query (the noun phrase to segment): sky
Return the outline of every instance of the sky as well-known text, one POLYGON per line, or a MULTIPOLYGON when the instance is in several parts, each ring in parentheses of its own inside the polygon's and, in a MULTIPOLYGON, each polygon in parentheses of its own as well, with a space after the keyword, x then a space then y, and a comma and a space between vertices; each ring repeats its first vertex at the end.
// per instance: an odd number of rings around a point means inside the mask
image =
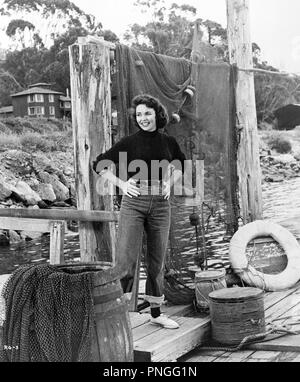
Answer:
MULTIPOLYGON (((283 71, 300 74, 300 0, 249 0, 250 6, 250 19, 251 39, 260 46, 262 59, 283 71)), ((149 15, 141 14, 138 7, 133 6, 135 0, 73 0, 71 1, 84 11, 93 15, 102 23, 104 29, 109 29, 116 33, 120 39, 129 25, 134 23, 145 24, 149 19, 149 15)), ((170 4, 172 3, 193 5, 197 10, 197 17, 204 19, 209 19, 218 22, 225 28, 227 24, 226 7, 226 0, 165 0, 170 4)))

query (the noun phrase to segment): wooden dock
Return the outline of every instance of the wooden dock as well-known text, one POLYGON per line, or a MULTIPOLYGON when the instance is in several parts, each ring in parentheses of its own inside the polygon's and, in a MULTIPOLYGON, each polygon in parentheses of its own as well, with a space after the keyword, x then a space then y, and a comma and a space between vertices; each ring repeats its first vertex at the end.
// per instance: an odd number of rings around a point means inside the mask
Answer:
MULTIPOLYGON (((177 361, 184 362, 284 362, 300 362, 300 334, 287 334, 279 338, 246 345, 242 350, 236 352, 220 350, 215 350, 213 347, 209 349, 210 344, 209 341, 203 346, 197 347, 191 352, 182 357, 178 358, 177 361)), ((291 330, 296 331, 300 331, 300 282, 293 288, 285 291, 275 292, 270 292, 266 293, 264 298, 265 312, 265 316, 266 322, 271 322, 279 326, 292 323, 291 330)), ((279 335, 271 334, 268 339, 279 335)), ((221 344, 220 347, 227 347, 221 344)))
MULTIPOLYGON (((165 306, 162 311, 171 317, 181 325, 179 329, 173 330, 163 329, 149 323, 150 315, 146 310, 142 313, 130 313, 134 343, 134 356, 135 362, 236 362, 269 361, 295 360, 300 361, 300 335, 289 334, 264 342, 255 343, 244 346, 242 350, 235 352, 214 350, 213 347, 207 351, 207 347, 212 346, 210 342, 211 334, 210 319, 209 315, 205 315, 195 312, 192 306, 165 306)), ((296 331, 300 330, 300 283, 293 288, 285 291, 265 293, 264 301, 266 322, 273 322, 279 325, 290 323, 291 319, 283 318, 292 316, 293 323, 298 322, 297 325, 292 325, 292 330, 296 331)), ((279 333, 270 335, 267 339, 277 337, 279 333)))

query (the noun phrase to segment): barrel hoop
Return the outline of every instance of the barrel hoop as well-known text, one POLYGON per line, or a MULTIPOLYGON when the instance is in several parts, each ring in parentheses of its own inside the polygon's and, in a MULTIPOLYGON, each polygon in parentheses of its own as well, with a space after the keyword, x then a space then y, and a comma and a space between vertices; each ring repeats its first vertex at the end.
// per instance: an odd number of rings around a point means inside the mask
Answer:
POLYGON ((249 285, 268 291, 277 291, 287 289, 294 286, 300 280, 300 247, 294 235, 286 229, 278 224, 267 221, 257 220, 242 227, 234 234, 230 242, 229 253, 229 257, 231 265, 235 273, 239 275, 241 279, 249 285), (246 248, 248 243, 255 238, 263 236, 270 236, 281 245, 288 259, 288 263, 285 269, 280 273, 275 275, 267 274, 258 271, 248 263, 246 255, 246 248))
POLYGON ((115 316, 116 313, 124 313, 128 312, 128 306, 125 304, 123 304, 108 310, 109 311, 103 312, 95 312, 94 315, 96 320, 96 322, 99 318, 100 320, 115 316))
POLYGON ((117 298, 121 298, 123 294, 122 290, 118 290, 107 294, 94 296, 93 297, 94 304, 99 304, 106 303, 110 301, 116 300, 117 298))

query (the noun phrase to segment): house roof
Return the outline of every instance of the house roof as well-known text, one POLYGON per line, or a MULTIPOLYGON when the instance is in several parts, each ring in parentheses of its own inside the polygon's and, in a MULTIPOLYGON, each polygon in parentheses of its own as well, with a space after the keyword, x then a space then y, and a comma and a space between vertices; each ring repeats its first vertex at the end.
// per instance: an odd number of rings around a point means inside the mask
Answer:
POLYGON ((34 87, 32 88, 31 88, 21 92, 13 94, 11 94, 11 97, 22 96, 22 95, 37 94, 64 94, 61 92, 59 92, 52 90, 44 88, 34 87))
POLYGON ((64 96, 60 96, 59 99, 62 101, 71 101, 71 98, 69 97, 64 96))
POLYGON ((37 83, 29 85, 28 87, 30 88, 43 86, 47 86, 49 87, 53 85, 48 83, 44 83, 40 82, 42 83, 37 83))
POLYGON ((12 113, 13 111, 13 106, 4 106, 6 107, 1 107, 0 110, 1 115, 3 112, 3 114, 6 113, 12 113))

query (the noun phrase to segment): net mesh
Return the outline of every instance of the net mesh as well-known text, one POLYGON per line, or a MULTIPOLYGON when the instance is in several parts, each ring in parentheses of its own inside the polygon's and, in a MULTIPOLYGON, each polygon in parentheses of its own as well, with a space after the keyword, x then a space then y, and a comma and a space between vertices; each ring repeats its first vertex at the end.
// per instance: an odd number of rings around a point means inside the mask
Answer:
POLYGON ((13 272, 4 286, 2 293, 5 303, 5 319, 3 325, 3 338, 0 358, 2 362, 85 362, 91 360, 91 336, 94 319, 92 290, 93 286, 92 272, 73 273, 70 269, 60 269, 54 266, 44 265, 23 265, 13 272))

